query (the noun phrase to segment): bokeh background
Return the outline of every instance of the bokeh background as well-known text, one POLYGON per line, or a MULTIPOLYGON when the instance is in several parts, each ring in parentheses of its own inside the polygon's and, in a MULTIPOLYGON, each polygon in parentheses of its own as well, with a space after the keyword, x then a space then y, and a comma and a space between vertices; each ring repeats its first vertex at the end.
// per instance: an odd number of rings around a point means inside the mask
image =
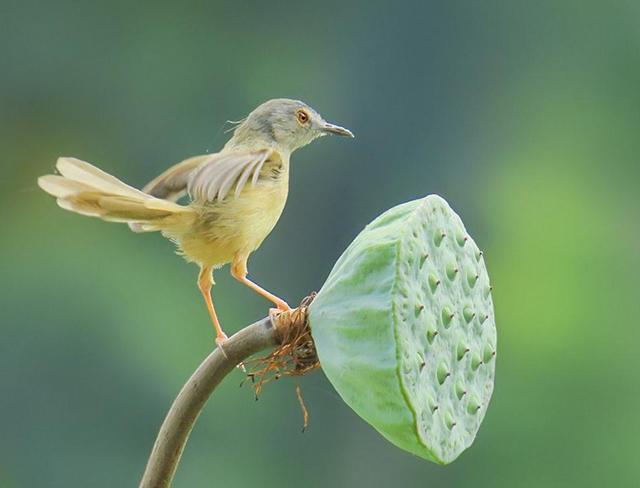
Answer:
MULTIPOLYGON (((346 407, 320 371, 299 381, 312 417, 309 430, 301 435, 302 417, 290 379, 270 385, 256 403, 250 387, 238 388, 243 375, 235 371, 212 399, 197 424, 176 477, 175 486, 354 487, 534 487, 639 486, 640 422, 640 288, 640 2, 629 1, 582 1, 250 2, 100 2, 0 0, 0 216, 0 487, 116 487, 137 485, 160 423, 181 385, 212 347, 212 332, 195 282, 197 269, 173 255, 173 246, 158 235, 134 235, 127 228, 62 212, 35 185, 36 176, 52 171, 57 155, 77 155, 139 187, 170 164, 189 156, 218 150, 227 138, 225 120, 238 120, 265 99, 284 96, 307 100, 327 118, 354 130, 356 140, 324 139, 294 155, 289 203, 279 224, 249 264, 253 278, 293 303, 321 286, 334 261, 365 224, 390 206, 434 192, 448 199, 484 251, 493 283, 499 338, 497 381, 493 400, 475 444, 449 467, 439 467, 396 449, 346 407)), ((224 325, 231 332, 265 315, 268 304, 232 280, 225 269, 218 273, 214 296, 224 325)))

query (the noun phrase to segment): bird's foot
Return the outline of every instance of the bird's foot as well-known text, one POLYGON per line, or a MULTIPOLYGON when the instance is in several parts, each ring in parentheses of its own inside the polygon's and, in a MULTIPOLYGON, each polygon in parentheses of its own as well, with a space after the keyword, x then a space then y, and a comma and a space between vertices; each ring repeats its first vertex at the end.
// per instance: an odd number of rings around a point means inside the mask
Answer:
MULTIPOLYGON (((220 350, 224 356, 224 357, 228 359, 228 357, 223 347, 223 346, 228 340, 228 336, 225 335, 227 334, 221 333, 216 337, 215 341, 217 346, 220 350)), ((247 372, 246 368, 243 362, 242 362, 235 366, 243 372, 243 374, 247 372)))
POLYGON ((285 303, 287 302, 283 302, 284 306, 282 307, 278 306, 277 308, 270 308, 269 311, 269 316, 273 318, 274 317, 284 312, 288 312, 292 309, 285 303))
POLYGON ((215 343, 222 353, 224 357, 228 359, 228 357, 225 351, 223 346, 229 338, 223 332, 219 332, 217 336, 216 335, 215 343))
POLYGON ((289 311, 291 310, 291 307, 284 300, 278 299, 279 300, 273 302, 276 306, 276 307, 270 309, 270 313, 277 313, 289 311))
POLYGON ((215 342, 218 347, 222 349, 223 344, 228 340, 228 336, 222 332, 220 332, 216 337, 215 342))

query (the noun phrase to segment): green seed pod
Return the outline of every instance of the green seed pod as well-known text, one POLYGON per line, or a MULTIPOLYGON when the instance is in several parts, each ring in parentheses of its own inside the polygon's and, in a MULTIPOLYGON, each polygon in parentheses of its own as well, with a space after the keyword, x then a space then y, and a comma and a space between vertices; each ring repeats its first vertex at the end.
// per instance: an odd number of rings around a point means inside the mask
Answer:
POLYGON ((486 411, 492 393, 495 369, 496 331, 489 281, 482 254, 466 231, 460 219, 440 196, 430 195, 425 198, 397 206, 384 213, 365 228, 337 261, 326 282, 309 308, 310 325, 323 370, 345 402, 392 443, 423 458, 442 464, 450 463, 473 442, 486 411))

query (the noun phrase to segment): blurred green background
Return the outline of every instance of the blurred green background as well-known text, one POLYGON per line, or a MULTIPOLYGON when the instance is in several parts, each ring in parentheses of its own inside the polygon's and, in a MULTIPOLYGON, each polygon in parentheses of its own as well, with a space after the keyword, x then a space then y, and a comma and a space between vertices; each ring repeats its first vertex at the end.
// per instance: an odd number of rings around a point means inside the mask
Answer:
MULTIPOLYGON (((529 487, 639 486, 640 474, 639 290, 640 262, 640 3, 630 1, 350 2, 96 2, 0 0, 0 216, 0 487, 116 487, 137 485, 160 423, 180 386, 212 347, 212 331, 195 282, 197 269, 173 255, 173 245, 156 234, 134 235, 126 227, 64 213, 35 186, 36 176, 52 171, 57 155, 77 155, 139 187, 169 165, 189 156, 218 150, 225 141, 225 121, 239 119, 264 100, 280 96, 305 99, 328 119, 353 129, 356 140, 326 139, 294 154, 289 202, 279 224, 249 264, 254 279, 293 303, 320 287, 339 254, 368 221, 395 204, 435 192, 448 199, 484 251, 493 283, 499 338, 497 380, 493 401, 474 445, 449 467, 436 466, 394 448, 345 406, 320 371, 299 381, 312 417, 309 430, 301 435, 302 418, 290 379, 270 385, 256 403, 250 387, 237 388, 242 374, 235 371, 212 399, 197 424, 176 477, 176 487, 230 486, 529 487)), ((214 295, 223 324, 230 332, 265 315, 268 304, 230 278, 226 269, 217 272, 214 295)))

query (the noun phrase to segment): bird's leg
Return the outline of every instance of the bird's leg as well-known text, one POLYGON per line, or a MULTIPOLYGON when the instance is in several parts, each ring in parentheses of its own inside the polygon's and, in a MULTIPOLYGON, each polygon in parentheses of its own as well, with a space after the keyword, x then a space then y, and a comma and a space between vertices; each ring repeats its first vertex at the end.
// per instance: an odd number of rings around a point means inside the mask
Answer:
POLYGON ((285 301, 269 292, 247 278, 247 263, 248 255, 236 255, 231 266, 231 275, 240 282, 246 285, 271 302, 276 305, 276 310, 272 309, 273 312, 289 311, 291 308, 285 301))
POLYGON ((213 303, 211 295, 211 289, 214 284, 211 267, 206 266, 202 266, 201 269, 198 280, 198 285, 206 304, 210 316, 216 333, 215 343, 220 347, 228 338, 224 332, 219 322, 213 303))

